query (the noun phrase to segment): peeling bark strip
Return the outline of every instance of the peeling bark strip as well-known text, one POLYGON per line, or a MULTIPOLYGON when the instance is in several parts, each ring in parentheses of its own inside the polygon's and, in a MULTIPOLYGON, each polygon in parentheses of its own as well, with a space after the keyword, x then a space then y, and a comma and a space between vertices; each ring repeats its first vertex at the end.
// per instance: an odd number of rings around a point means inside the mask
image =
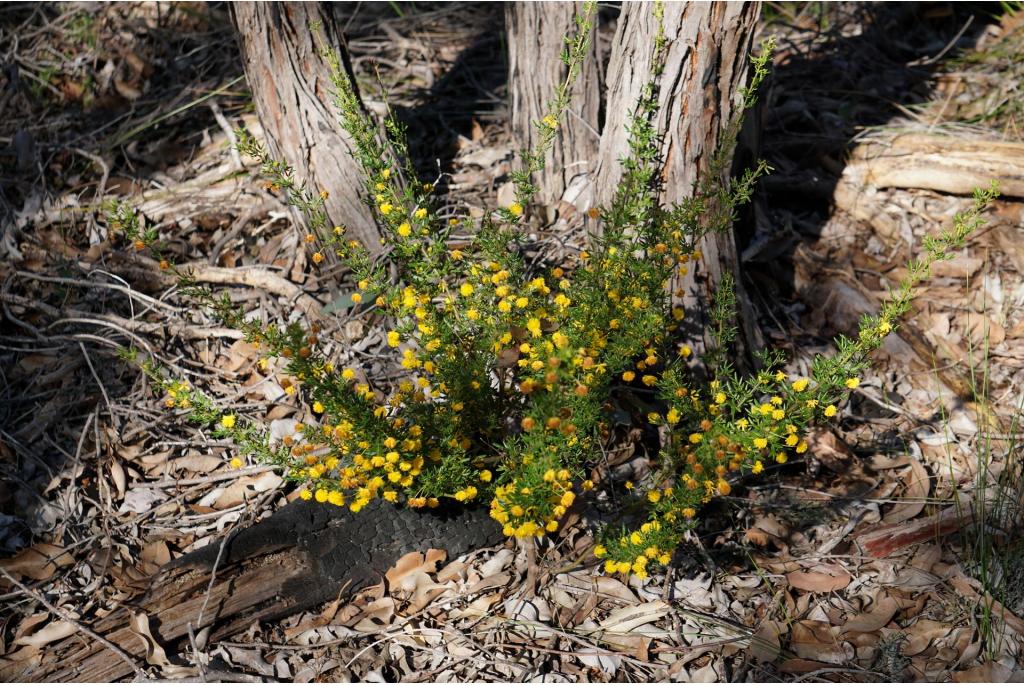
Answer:
MULTIPOLYGON (((576 31, 575 16, 583 11, 583 2, 511 2, 506 5, 506 27, 508 36, 509 86, 512 131, 519 149, 533 148, 539 136, 535 124, 542 118, 556 87, 565 81, 567 69, 559 57, 565 47, 565 38, 576 31)), ((555 205, 575 177, 592 173, 597 161, 600 96, 596 39, 592 39, 589 54, 583 63, 581 72, 570 92, 571 103, 564 121, 560 123, 559 134, 545 160, 545 169, 535 181, 540 189, 535 200, 542 205, 555 205)), ((573 203, 581 209, 589 208, 589 203, 584 200, 573 203)))
MULTIPOLYGON (((760 4, 731 2, 669 2, 664 5, 664 30, 669 42, 658 94, 659 110, 654 126, 665 134, 662 145, 664 200, 671 204, 691 195, 694 185, 716 148, 722 127, 734 115, 740 88, 748 82, 749 58, 760 4)), ((628 134, 626 128, 642 90, 650 78, 654 38, 658 30, 651 3, 629 2, 623 4, 608 66, 606 120, 601 139, 596 191, 598 203, 609 204, 622 173, 619 160, 628 154, 628 134)), ((701 268, 706 270, 705 277, 696 283, 693 272, 672 288, 683 287, 690 293, 683 301, 689 318, 705 313, 723 273, 736 274, 737 298, 740 304, 741 342, 756 349, 759 337, 748 298, 743 290, 734 236, 731 232, 705 238, 700 248, 705 256, 701 268)), ((693 332, 706 331, 706 325, 696 325, 693 332)))
POLYGON ((352 237, 361 240, 372 253, 380 250, 379 233, 364 198, 362 177, 354 159, 351 139, 340 127, 330 97, 329 71, 318 53, 318 44, 310 26, 320 21, 325 42, 343 56, 343 63, 348 63, 343 39, 334 20, 332 7, 328 3, 260 2, 239 2, 231 4, 245 71, 270 153, 294 168, 297 178, 307 183, 312 191, 326 189, 331 193, 325 204, 332 224, 345 226, 352 237))

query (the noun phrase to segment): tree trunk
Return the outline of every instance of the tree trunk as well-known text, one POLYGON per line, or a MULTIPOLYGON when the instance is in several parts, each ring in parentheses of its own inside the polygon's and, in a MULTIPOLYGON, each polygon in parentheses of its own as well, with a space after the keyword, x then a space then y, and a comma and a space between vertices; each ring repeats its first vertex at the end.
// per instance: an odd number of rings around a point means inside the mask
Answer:
MULTIPOLYGON (((582 10, 582 2, 511 2, 506 5, 506 28, 508 37, 509 87, 512 131, 519 149, 529 149, 537 142, 538 134, 535 124, 542 118, 556 87, 565 80, 567 68, 559 58, 565 47, 564 39, 576 31, 574 16, 582 10)), ((554 206, 563 199, 585 211, 592 203, 574 192, 566 196, 565 191, 571 186, 577 189, 591 186, 586 181, 592 173, 598 155, 600 94, 596 40, 592 40, 590 52, 571 91, 571 103, 565 119, 560 125, 559 135, 545 160, 545 170, 534 181, 540 189, 534 201, 545 206, 554 206)))
MULTIPOLYGON (((664 4, 664 27, 669 44, 658 92, 659 110, 655 124, 664 135, 662 146, 664 202, 674 203, 692 194, 695 181, 705 171, 718 143, 720 131, 734 114, 740 88, 748 81, 748 63, 759 7, 757 3, 672 2, 664 4)), ((610 56, 607 77, 606 119, 600 143, 600 152, 595 181, 596 203, 609 204, 621 175, 620 159, 628 154, 628 134, 626 127, 644 85, 650 80, 652 53, 657 24, 651 3, 624 2, 610 56)), ((731 232, 705 237, 700 247, 704 257, 697 267, 672 287, 687 290, 683 302, 695 333, 706 332, 708 306, 724 272, 734 274, 740 311, 740 353, 760 347, 760 335, 740 277, 735 237, 731 232)), ((697 341, 706 347, 709 340, 697 341)))
POLYGON ((319 21, 324 41, 341 55, 346 66, 349 62, 344 40, 334 19, 333 9, 328 3, 264 2, 238 2, 231 5, 245 71, 268 148, 274 157, 292 166, 297 178, 307 183, 311 191, 327 190, 326 210, 332 223, 346 227, 348 235, 360 240, 372 251, 380 251, 379 233, 365 198, 362 175, 353 157, 351 139, 340 127, 330 96, 331 86, 327 67, 320 55, 312 24, 319 21))

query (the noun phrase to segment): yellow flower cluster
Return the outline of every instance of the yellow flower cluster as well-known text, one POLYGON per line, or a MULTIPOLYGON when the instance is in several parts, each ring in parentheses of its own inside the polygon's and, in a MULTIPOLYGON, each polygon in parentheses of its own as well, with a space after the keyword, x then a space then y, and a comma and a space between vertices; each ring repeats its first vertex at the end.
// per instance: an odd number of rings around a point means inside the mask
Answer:
POLYGON ((604 570, 608 573, 631 573, 641 579, 648 577, 648 564, 655 563, 666 565, 671 559, 672 546, 663 546, 666 538, 662 522, 655 520, 643 523, 639 530, 624 534, 614 541, 615 547, 615 556, 609 559, 609 549, 602 543, 593 548, 595 556, 605 559, 604 570))
POLYGON ((553 532, 558 529, 559 521, 575 500, 570 472, 565 469, 558 470, 548 469, 543 474, 540 482, 531 487, 522 485, 517 481, 496 488, 490 507, 490 516, 501 524, 505 535, 523 538, 534 536, 541 536, 546 532, 553 532))
POLYGON ((183 380, 170 383, 166 388, 167 396, 165 400, 165 407, 170 408, 189 409, 191 405, 191 387, 188 381, 183 380))

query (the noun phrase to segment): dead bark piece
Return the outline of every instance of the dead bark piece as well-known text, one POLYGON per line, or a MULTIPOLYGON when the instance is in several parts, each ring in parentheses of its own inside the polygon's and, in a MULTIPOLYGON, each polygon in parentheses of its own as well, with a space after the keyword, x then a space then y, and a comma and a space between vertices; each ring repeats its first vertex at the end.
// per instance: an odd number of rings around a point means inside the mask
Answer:
MULTIPOLYGON (((190 622, 195 633, 210 627, 210 642, 235 634, 255 622, 275 620, 354 591, 380 580, 394 563, 408 552, 443 548, 452 557, 496 543, 503 537, 484 509, 440 509, 421 513, 375 501, 358 515, 345 509, 296 500, 259 524, 239 532, 222 544, 217 542, 169 563, 152 580, 147 595, 95 622, 91 629, 117 648, 140 661, 153 660, 154 643, 166 651, 167 662, 172 664, 178 644, 187 639, 190 622), (152 643, 140 639, 137 615, 146 615, 152 643), (214 584, 209 577, 219 554, 214 584)), ((129 665, 100 644, 77 635, 49 647, 42 664, 18 678, 22 680, 111 682, 133 675, 129 665)))
POLYGON ((865 554, 874 558, 884 558, 911 545, 927 541, 939 539, 972 524, 974 520, 973 511, 968 508, 960 507, 953 505, 937 514, 923 518, 905 522, 884 525, 862 534, 855 539, 856 543, 865 554))
POLYGON ((886 141, 869 141, 855 148, 844 174, 858 176, 863 185, 881 188, 917 188, 962 195, 971 195, 975 188, 987 187, 992 180, 998 181, 1003 196, 1024 197, 1024 143, 972 140, 943 135, 916 133, 907 133, 886 141))

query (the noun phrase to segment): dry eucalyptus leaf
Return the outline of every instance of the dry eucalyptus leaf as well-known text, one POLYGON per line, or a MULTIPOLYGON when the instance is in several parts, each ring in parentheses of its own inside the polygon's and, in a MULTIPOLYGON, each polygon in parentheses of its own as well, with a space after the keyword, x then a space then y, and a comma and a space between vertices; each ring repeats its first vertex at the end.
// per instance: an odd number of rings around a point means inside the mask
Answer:
POLYGON ((609 632, 628 633, 638 627, 659 620, 669 613, 669 606, 664 601, 658 600, 636 606, 622 607, 613 610, 605 619, 600 622, 600 626, 609 632))
POLYGON ((29 635, 22 636, 16 639, 13 644, 17 645, 26 646, 41 647, 45 645, 68 637, 76 633, 78 629, 73 623, 61 620, 51 623, 29 635))
POLYGON ((432 573, 436 571, 438 566, 446 559, 448 553, 443 550, 429 549, 426 553, 418 552, 408 553, 398 560, 395 564, 385 575, 391 587, 400 587, 405 579, 413 576, 418 573, 432 573))
POLYGON ((929 474, 925 468, 919 461, 913 459, 909 461, 910 470, 902 476, 904 483, 904 489, 901 499, 906 501, 900 501, 883 517, 882 522, 886 524, 899 523, 911 519, 923 511, 931 486, 929 474))
POLYGON ((601 670, 609 676, 613 676, 621 668, 622 660, 620 657, 588 647, 580 649, 575 652, 575 656, 585 665, 592 668, 601 670))
POLYGON ((953 627, 949 622, 921 619, 903 632, 908 638, 903 644, 901 651, 905 656, 915 656, 925 651, 933 641, 946 636, 952 631, 953 627))
POLYGON ((804 571, 795 571, 785 575, 789 583, 794 588, 811 592, 829 592, 845 588, 852 581, 852 576, 840 567, 833 565, 818 565, 814 570, 804 571))
POLYGON ((361 632, 372 632, 377 630, 382 626, 391 623, 395 613, 395 604, 393 599, 389 597, 382 597, 366 605, 356 617, 348 622, 349 627, 361 632))
POLYGON ((180 470, 198 474, 207 474, 215 470, 226 463, 222 458, 210 455, 204 455, 196 453, 173 459, 168 464, 170 472, 174 472, 180 470))
POLYGON ((166 493, 157 488, 145 487, 135 487, 126 493, 117 513, 122 514, 131 513, 140 514, 148 512, 156 505, 166 502, 167 498, 166 493))
MULTIPOLYGON (((273 472, 266 472, 253 476, 247 476, 241 478, 222 490, 220 494, 211 501, 207 501, 210 497, 205 497, 198 503, 208 506, 212 506, 218 510, 231 508, 248 500, 257 494, 276 489, 283 481, 282 477, 273 472)), ((216 490, 209 494, 215 494, 216 490)))
POLYGON ((958 672, 953 673, 952 678, 954 682, 969 683, 973 682, 984 683, 1001 683, 1008 682, 1012 673, 1011 669, 999 663, 989 661, 973 668, 958 672))
POLYGON ((132 612, 129 629, 133 633, 137 635, 143 640, 146 650, 145 663, 158 667, 163 675, 167 678, 182 678, 194 675, 194 669, 174 664, 169 660, 164 649, 152 634, 148 616, 143 612, 132 612))
POLYGON ((874 632, 888 624, 899 609, 897 601, 888 595, 884 595, 874 603, 868 612, 852 616, 841 628, 841 632, 874 632))
POLYGON ((825 622, 804 620, 794 624, 789 644, 792 651, 802 658, 823 661, 833 664, 846 664, 855 656, 853 645, 839 641, 832 633, 830 626, 825 622))
POLYGON ((780 636, 783 631, 783 624, 777 621, 764 621, 751 638, 747 651, 751 658, 760 663, 772 663, 778 658, 781 652, 781 643, 780 636))
POLYGON ((12 558, 0 561, 0 565, 12 575, 41 581, 50 579, 58 569, 73 563, 73 558, 60 547, 46 543, 39 543, 31 547, 23 550, 12 558))

